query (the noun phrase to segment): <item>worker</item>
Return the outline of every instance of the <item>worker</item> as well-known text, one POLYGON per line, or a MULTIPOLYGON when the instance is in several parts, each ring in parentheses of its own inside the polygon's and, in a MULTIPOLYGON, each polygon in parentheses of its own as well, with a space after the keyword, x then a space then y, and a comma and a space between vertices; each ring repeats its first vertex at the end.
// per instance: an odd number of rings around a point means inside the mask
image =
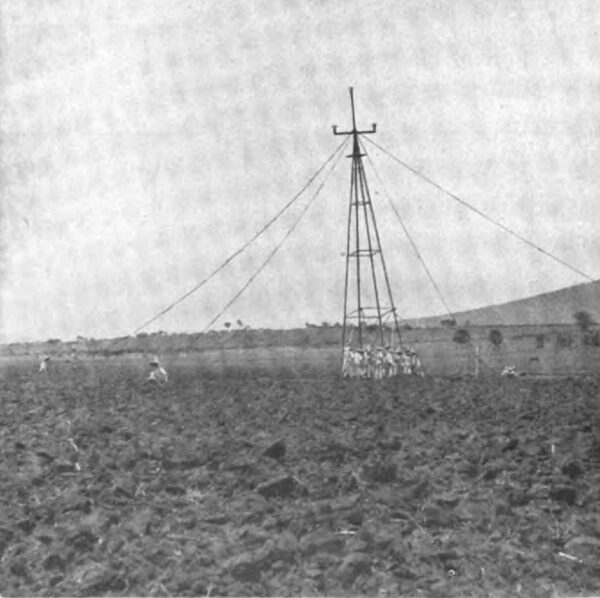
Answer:
POLYGON ((393 377, 397 375, 397 364, 394 358, 393 352, 391 350, 390 346, 387 346, 384 353, 384 376, 387 370, 387 377, 393 377))
POLYGON ((168 375, 166 371, 162 365, 161 365, 159 357, 155 355, 150 363, 151 370, 146 382, 167 383, 168 381, 168 375))
POLYGON ((47 367, 50 360, 50 356, 44 355, 41 360, 40 363, 39 369, 39 373, 45 372, 47 371, 47 367))

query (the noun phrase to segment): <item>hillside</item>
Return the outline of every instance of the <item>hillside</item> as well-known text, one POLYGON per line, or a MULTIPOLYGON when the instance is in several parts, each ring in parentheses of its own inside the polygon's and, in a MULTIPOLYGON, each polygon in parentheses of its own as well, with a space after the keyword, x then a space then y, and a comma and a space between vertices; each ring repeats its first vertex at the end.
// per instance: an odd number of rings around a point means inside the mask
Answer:
MULTIPOLYGON (((578 311, 587 311, 596 322, 600 322, 600 281, 572 286, 555 291, 501 304, 488 306, 457 313, 456 318, 459 325, 471 324, 476 326, 487 325, 535 325, 558 324, 574 324, 573 314, 578 311)), ((439 316, 411 320, 410 325, 416 327, 438 327, 441 321, 449 316, 439 316)))
MULTIPOLYGON (((302 329, 271 330, 267 329, 220 331, 212 331, 206 334, 172 333, 140 334, 134 337, 124 337, 120 339, 87 339, 81 337, 74 341, 62 342, 58 339, 51 339, 44 342, 0 344, 0 357, 35 355, 45 353, 55 356, 72 354, 109 355, 149 353, 176 354, 180 353, 286 347, 293 347, 319 349, 338 347, 341 337, 341 327, 337 325, 321 326, 310 325, 302 329)), ((600 283, 586 283, 519 300, 456 313, 458 326, 482 327, 509 326, 519 327, 518 335, 536 335, 530 327, 554 328, 566 325, 570 328, 575 328, 576 322, 574 316, 575 312, 586 312, 600 325, 600 283)), ((444 343, 449 340, 448 331, 441 323, 448 316, 438 316, 407 321, 413 331, 403 330, 403 335, 411 343, 444 343)))

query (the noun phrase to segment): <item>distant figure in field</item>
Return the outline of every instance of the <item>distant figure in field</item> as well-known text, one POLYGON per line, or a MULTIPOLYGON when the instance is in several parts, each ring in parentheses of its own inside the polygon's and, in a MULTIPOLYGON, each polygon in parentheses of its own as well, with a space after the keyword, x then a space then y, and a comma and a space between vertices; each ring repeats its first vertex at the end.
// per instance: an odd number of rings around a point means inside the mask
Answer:
POLYGON ((393 354, 391 350, 390 346, 386 346, 384 353, 384 377, 387 371, 387 377, 392 377, 396 376, 398 371, 398 367, 393 354))
POLYGON ((358 350, 351 348, 349 345, 344 347, 343 365, 342 370, 343 377, 360 377, 361 373, 362 355, 358 350))
POLYGON ((47 367, 50 360, 50 356, 44 355, 41 360, 40 363, 39 369, 39 373, 46 372, 47 372, 47 367))
POLYGON ((375 355, 372 348, 370 344, 366 344, 363 355, 364 368, 364 372, 363 377, 370 379, 374 377, 375 365, 375 355))
POLYGON ((395 354, 395 358, 396 364, 400 366, 404 375, 411 375, 411 362, 410 357, 408 353, 403 347, 396 349, 395 354))
POLYGON ((168 375, 166 371, 162 366, 160 362, 159 357, 155 355, 150 364, 151 370, 146 382, 167 383, 168 381, 168 375))
POLYGON ((385 361, 386 356, 384 348, 376 348, 374 352, 373 361, 374 359, 374 370, 373 374, 375 379, 379 380, 383 379, 384 375, 385 361))
POLYGON ((417 376, 424 377, 424 371, 423 373, 421 362, 416 352, 411 346, 407 348, 408 357, 410 365, 410 373, 417 376))
POLYGON ((343 356, 342 373, 343 377, 354 377, 354 355, 352 350, 349 346, 345 346, 343 352, 343 356))
POLYGON ((512 365, 510 366, 505 366, 501 372, 501 376, 508 377, 515 377, 519 376, 517 371, 516 366, 512 365))

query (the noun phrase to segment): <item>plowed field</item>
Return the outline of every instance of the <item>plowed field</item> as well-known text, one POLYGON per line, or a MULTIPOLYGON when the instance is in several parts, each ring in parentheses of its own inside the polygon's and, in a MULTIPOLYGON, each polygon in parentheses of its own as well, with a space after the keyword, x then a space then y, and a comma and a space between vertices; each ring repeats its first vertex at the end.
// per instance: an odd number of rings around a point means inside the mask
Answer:
POLYGON ((142 387, 145 372, 110 364, 53 364, 47 376, 30 368, 4 367, 0 381, 1 416, 0 439, 0 592, 3 596, 180 595, 275 595, 548 596, 600 592, 600 385, 594 380, 537 381, 524 379, 345 381, 334 378, 288 378, 241 373, 219 378, 187 370, 169 371, 173 381, 164 387, 142 387))

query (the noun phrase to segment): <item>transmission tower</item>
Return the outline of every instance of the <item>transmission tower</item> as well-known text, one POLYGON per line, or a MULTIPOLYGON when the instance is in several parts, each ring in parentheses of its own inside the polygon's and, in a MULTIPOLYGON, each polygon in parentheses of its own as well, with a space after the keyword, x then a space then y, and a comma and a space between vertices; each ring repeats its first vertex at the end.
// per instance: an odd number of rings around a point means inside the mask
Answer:
POLYGON ((349 87, 352 117, 352 131, 338 131, 337 126, 333 126, 334 135, 352 135, 353 143, 352 155, 346 156, 352 160, 349 204, 347 224, 347 234, 342 343, 342 353, 347 344, 354 349, 364 350, 367 345, 379 346, 394 345, 396 337, 401 348, 402 344, 399 325, 370 193, 364 169, 363 158, 366 154, 361 151, 359 136, 376 133, 376 124, 372 124, 371 130, 357 130, 356 123, 353 88, 349 87))

